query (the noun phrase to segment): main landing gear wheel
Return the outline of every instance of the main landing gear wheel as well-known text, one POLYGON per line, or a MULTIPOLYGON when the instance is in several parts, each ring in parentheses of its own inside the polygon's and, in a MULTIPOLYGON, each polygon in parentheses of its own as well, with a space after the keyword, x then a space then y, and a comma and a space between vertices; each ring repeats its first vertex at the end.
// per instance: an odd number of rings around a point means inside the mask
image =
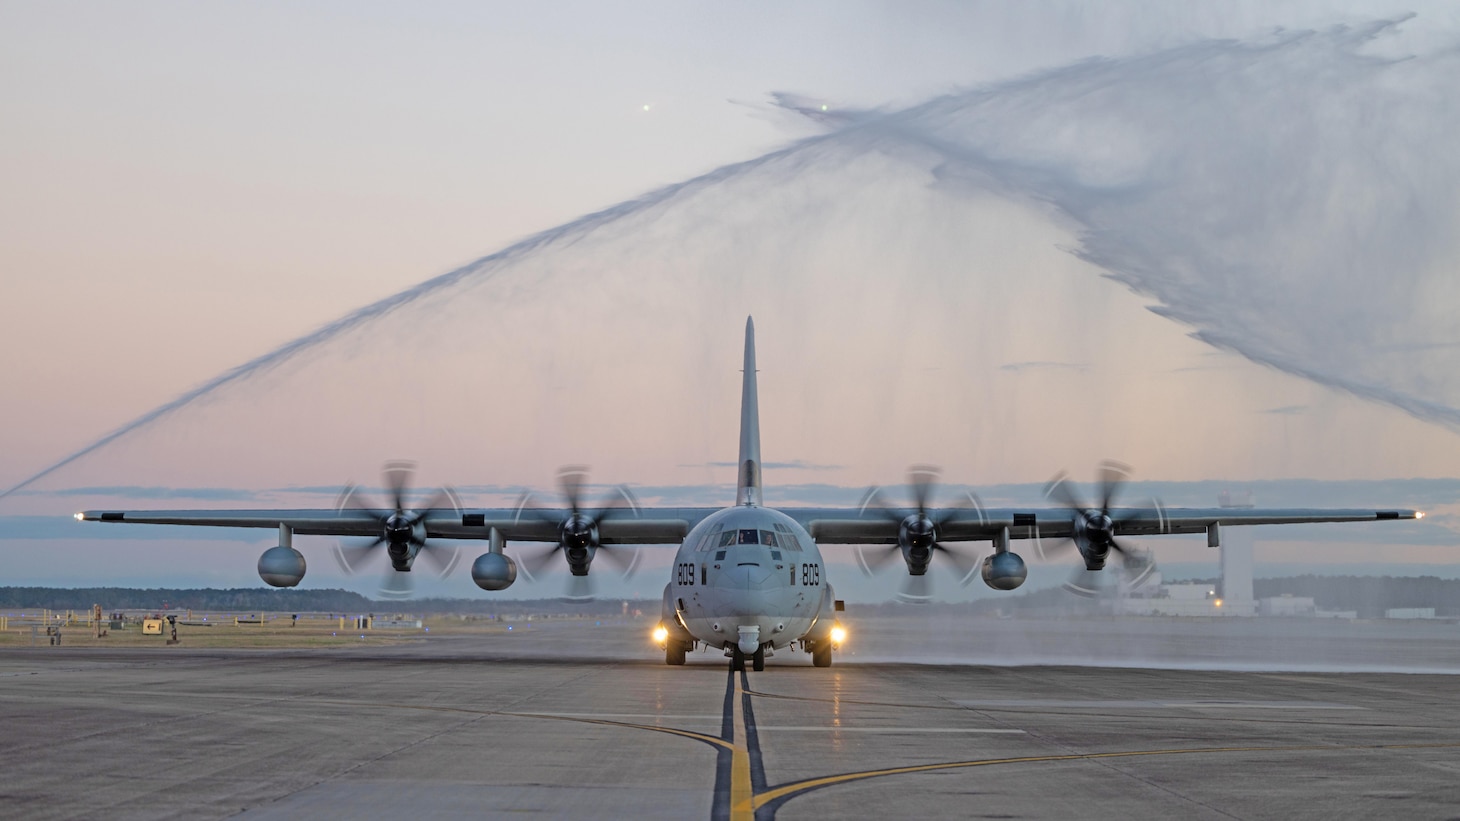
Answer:
POLYGON ((765 660, 765 649, 763 646, 758 648, 753 655, 752 660, 752 670, 758 672, 764 670, 765 660))
POLYGON ((730 672, 745 672, 745 656, 738 646, 731 646, 730 672))
POLYGON ((666 664, 675 666, 684 665, 686 660, 686 653, 687 649, 685 644, 677 641, 670 640, 665 644, 666 659, 665 657, 666 664))
POLYGON ((820 668, 830 667, 832 664, 832 648, 830 642, 823 642, 817 644, 812 651, 813 666, 820 668))

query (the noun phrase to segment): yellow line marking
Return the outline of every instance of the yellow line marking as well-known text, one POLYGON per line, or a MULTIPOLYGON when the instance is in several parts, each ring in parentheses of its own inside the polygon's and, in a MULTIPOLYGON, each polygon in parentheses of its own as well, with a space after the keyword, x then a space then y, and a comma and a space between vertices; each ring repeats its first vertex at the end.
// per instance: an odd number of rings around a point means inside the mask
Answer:
POLYGON ((789 798, 810 790, 882 776, 997 765, 1172 755, 1253 752, 1295 752, 1373 750, 1460 749, 1460 743, 1431 743, 1368 745, 1324 745, 1193 748, 1016 757, 906 766, 819 777, 782 785, 758 794, 753 792, 749 769, 748 743, 743 703, 745 694, 767 695, 744 690, 737 676, 732 706, 735 743, 711 735, 667 727, 574 716, 477 709, 439 705, 418 705, 321 699, 304 699, 316 703, 356 707, 367 706, 480 715, 546 719, 645 730, 696 740, 731 752, 731 797, 730 816, 733 821, 753 821, 756 810, 782 798, 789 798))
POLYGON ((460 713, 473 715, 530 718, 593 724, 616 727, 646 730, 688 738, 731 750, 736 749, 732 744, 718 737, 676 728, 574 716, 465 708, 442 705, 416 705, 392 703, 380 703, 327 700, 316 700, 316 702, 346 706, 368 706, 427 711, 460 713))
POLYGON ((1335 751, 1365 749, 1382 750, 1407 749, 1458 748, 1460 744, 1437 743, 1433 744, 1366 745, 1314 745, 1279 747, 1244 747, 1196 748, 1036 756, 979 760, 910 766, 857 772, 804 780, 768 790, 755 796, 752 811, 779 799, 822 787, 881 776, 995 765, 1167 755, 1260 752, 1335 751))
POLYGON ((645 730, 689 738, 734 751, 741 749, 718 737, 675 728, 598 719, 576 718, 543 714, 508 712, 500 712, 496 715, 516 717, 557 720, 645 730))
POLYGON ((732 672, 735 683, 735 689, 732 703, 734 738, 737 743, 732 746, 730 815, 731 821, 753 821, 756 805, 750 775, 750 765, 748 751, 748 740, 744 710, 744 691, 739 676, 732 672))

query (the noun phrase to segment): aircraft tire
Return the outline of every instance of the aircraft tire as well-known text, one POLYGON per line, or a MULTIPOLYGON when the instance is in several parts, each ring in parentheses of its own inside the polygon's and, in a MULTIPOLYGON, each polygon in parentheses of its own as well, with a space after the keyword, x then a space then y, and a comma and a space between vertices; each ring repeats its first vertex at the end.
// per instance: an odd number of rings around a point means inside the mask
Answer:
POLYGON ((759 647, 753 655, 752 660, 752 670, 758 672, 763 671, 765 666, 765 651, 764 647, 759 647))
POLYGON ((730 672, 741 672, 745 671, 745 657, 738 647, 732 646, 730 665, 730 672))
POLYGON ((830 642, 820 643, 812 650, 813 663, 814 667, 823 668, 832 666, 832 650, 830 642))
POLYGON ((676 641, 671 640, 666 643, 665 649, 666 653, 665 663, 672 666, 679 666, 685 664, 686 656, 686 648, 684 644, 676 641))

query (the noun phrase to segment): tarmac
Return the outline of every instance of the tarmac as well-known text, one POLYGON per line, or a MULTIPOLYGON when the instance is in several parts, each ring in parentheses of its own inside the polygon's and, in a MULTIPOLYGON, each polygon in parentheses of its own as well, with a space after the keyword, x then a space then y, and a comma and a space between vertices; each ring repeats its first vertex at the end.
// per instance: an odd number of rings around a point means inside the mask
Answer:
POLYGON ((647 637, 649 621, 546 623, 508 633, 424 637, 404 644, 301 650, 188 649, 7 648, 0 651, 0 815, 9 818, 449 818, 467 815, 570 818, 1295 818, 1460 818, 1460 628, 1453 624, 1310 624, 1255 620, 1125 620, 1121 622, 950 622, 958 631, 918 618, 861 623, 852 618, 853 636, 831 669, 812 668, 807 655, 780 653, 760 672, 732 674, 719 654, 694 653, 685 667, 669 667, 647 637))

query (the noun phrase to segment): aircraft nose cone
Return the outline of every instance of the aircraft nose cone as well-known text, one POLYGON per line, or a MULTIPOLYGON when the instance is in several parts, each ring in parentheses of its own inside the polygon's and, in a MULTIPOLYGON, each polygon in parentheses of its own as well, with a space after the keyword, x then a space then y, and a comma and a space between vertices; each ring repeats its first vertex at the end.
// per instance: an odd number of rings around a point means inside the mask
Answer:
POLYGON ((755 653, 760 647, 759 633, 760 629, 758 625, 741 625, 738 629, 737 643, 738 647, 743 654, 748 655, 755 653))

